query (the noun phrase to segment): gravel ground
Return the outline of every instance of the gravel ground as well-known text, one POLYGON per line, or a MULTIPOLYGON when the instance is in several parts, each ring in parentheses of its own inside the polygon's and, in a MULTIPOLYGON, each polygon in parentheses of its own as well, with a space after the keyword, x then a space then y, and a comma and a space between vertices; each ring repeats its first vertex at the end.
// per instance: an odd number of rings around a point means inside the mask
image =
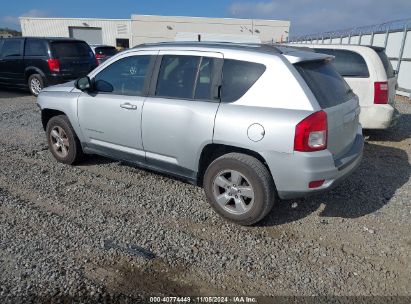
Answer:
POLYGON ((34 300, 74 299, 132 301, 143 295, 280 295, 411 296, 411 184, 410 180, 411 128, 411 103, 402 101, 397 104, 402 115, 396 127, 383 132, 369 132, 362 165, 350 178, 333 191, 302 200, 281 202, 262 223, 254 227, 241 227, 226 222, 217 216, 206 202, 202 189, 171 178, 100 157, 91 157, 80 165, 72 167, 57 163, 48 150, 34 98, 21 92, 0 91, 0 303, 34 300))

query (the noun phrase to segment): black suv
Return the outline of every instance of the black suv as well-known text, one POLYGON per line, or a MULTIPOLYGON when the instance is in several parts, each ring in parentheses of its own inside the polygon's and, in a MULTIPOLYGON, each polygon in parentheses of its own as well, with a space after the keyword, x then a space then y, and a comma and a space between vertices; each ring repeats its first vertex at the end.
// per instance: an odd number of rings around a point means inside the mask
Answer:
POLYGON ((0 85, 10 87, 17 87, 28 88, 33 95, 37 96, 43 87, 67 82, 86 75, 98 65, 95 56, 88 44, 84 41, 67 38, 42 38, 20 37, 14 38, 0 39, 0 85))

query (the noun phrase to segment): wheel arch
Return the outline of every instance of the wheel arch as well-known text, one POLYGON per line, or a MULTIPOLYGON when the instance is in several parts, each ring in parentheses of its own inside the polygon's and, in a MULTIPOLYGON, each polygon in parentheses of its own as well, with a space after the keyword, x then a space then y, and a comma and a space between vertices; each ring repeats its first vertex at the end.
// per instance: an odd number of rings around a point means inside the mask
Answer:
POLYGON ((25 81, 27 82, 30 76, 34 74, 40 74, 44 81, 45 79, 45 75, 39 68, 32 66, 30 66, 25 69, 25 81))
POLYGON ((45 129, 46 131, 47 124, 51 118, 59 115, 63 115, 67 116, 66 113, 62 112, 63 111, 52 109, 46 108, 41 110, 41 119, 44 131, 45 129))
POLYGON ((263 156, 257 152, 244 148, 236 146, 220 144, 210 143, 203 147, 199 160, 198 165, 197 180, 197 184, 202 187, 204 174, 208 166, 216 159, 221 156, 232 152, 245 154, 254 157, 260 161, 268 170, 273 179, 273 176, 267 163, 263 156))

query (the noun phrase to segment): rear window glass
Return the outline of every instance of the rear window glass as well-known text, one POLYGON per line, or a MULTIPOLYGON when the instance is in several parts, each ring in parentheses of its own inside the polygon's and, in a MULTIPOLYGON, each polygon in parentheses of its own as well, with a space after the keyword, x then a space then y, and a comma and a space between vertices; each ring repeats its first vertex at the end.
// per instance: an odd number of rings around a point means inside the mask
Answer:
POLYGON ((74 57, 89 57, 91 53, 91 49, 90 48, 85 42, 69 41, 60 41, 58 42, 53 42, 51 43, 51 47, 52 53, 55 58, 74 57))
POLYGON ((384 66, 385 72, 386 70, 387 78, 390 78, 395 77, 394 70, 391 63, 386 54, 384 50, 380 50, 382 51, 377 51, 377 53, 381 60, 384 66))
POLYGON ((232 102, 242 97, 253 85, 261 76, 264 72, 266 68, 265 66, 261 64, 243 61, 226 59, 223 66, 223 77, 221 93, 221 98, 222 102, 232 102))
POLYGON ((322 60, 323 61, 315 61, 299 63, 294 66, 306 82, 309 87, 316 98, 319 104, 323 109, 339 105, 353 97, 353 94, 349 86, 336 70, 330 62, 322 60))
POLYGON ((320 49, 319 49, 316 49, 316 52, 331 55, 336 57, 333 61, 333 64, 338 72, 344 77, 350 77, 369 78, 369 71, 366 63, 363 57, 359 54, 351 51, 345 50, 320 49))
POLYGON ((114 47, 98 47, 95 49, 95 53, 100 55, 111 56, 115 55, 117 53, 117 49, 114 47))

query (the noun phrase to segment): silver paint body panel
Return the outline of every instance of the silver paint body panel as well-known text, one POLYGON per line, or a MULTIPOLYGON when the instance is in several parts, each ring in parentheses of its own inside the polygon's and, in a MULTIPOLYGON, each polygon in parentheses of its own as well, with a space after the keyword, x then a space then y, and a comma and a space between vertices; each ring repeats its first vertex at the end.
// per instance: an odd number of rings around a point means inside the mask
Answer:
POLYGON ((328 115, 329 133, 329 149, 323 151, 304 153, 293 151, 296 125, 307 116, 321 109, 311 90, 293 66, 293 62, 324 59, 328 56, 281 47, 279 51, 253 45, 175 43, 142 46, 113 56, 88 75, 92 78, 112 63, 126 56, 180 54, 249 61, 264 64, 267 69, 253 86, 236 102, 224 103, 152 97, 117 96, 106 94, 93 95, 79 91, 70 85, 45 88, 38 97, 38 103, 41 109, 56 109, 66 114, 86 151, 126 160, 163 172, 172 173, 193 180, 197 178, 200 157, 204 147, 210 144, 218 144, 247 149, 259 154, 265 161, 270 170, 280 197, 285 198, 300 197, 317 191, 308 188, 308 182, 315 180, 326 179, 326 183, 318 190, 324 190, 334 185, 354 170, 361 160, 363 142, 361 128, 358 122, 358 98, 333 108, 325 109, 328 115), (264 136, 258 141, 249 140, 248 129, 252 124, 260 124, 264 129, 264 136), (119 105, 126 102, 136 105, 136 110, 123 109, 119 105))

